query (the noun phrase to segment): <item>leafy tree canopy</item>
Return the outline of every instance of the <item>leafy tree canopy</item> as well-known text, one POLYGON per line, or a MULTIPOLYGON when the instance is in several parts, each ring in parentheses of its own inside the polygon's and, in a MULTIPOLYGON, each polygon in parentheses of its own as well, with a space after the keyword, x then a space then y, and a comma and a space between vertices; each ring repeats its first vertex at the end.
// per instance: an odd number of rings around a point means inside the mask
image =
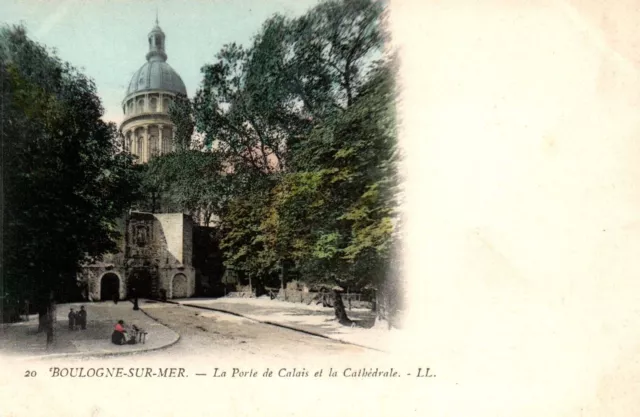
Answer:
POLYGON ((232 43, 222 49, 216 63, 203 68, 204 79, 195 99, 196 124, 217 147, 224 159, 253 170, 254 178, 266 176, 273 180, 263 184, 270 187, 239 197, 222 218, 228 231, 222 246, 228 254, 227 264, 259 275, 279 268, 283 261, 293 261, 309 280, 371 281, 371 274, 361 280, 362 270, 378 268, 388 256, 394 222, 392 218, 395 157, 394 76, 391 61, 382 59, 381 6, 374 1, 326 1, 299 18, 289 19, 277 15, 267 21, 248 49, 232 43), (277 164, 269 164, 269 157, 275 157, 277 164))
POLYGON ((0 32, 0 76, 3 108, 0 120, 3 155, 2 167, 3 187, 2 211, 3 271, 4 292, 13 303, 28 298, 42 301, 54 290, 60 299, 70 295, 75 286, 76 270, 80 263, 116 249, 114 241, 118 236, 114 223, 136 196, 136 177, 130 156, 116 151, 116 127, 101 120, 103 112, 93 81, 40 45, 30 40, 23 27, 1 27, 0 32))

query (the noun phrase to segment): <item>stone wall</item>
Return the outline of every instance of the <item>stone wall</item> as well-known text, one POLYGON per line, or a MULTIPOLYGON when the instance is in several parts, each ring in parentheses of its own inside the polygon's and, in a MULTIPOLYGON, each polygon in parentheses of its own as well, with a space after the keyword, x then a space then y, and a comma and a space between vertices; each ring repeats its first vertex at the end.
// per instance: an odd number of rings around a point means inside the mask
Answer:
POLYGON ((127 245, 127 219, 123 217, 116 220, 116 227, 120 234, 116 244, 119 251, 116 253, 110 253, 102 255, 102 260, 91 265, 87 265, 80 269, 77 279, 87 300, 95 301, 99 301, 102 295, 101 290, 102 279, 106 274, 111 273, 115 274, 118 278, 118 291, 120 299, 126 298, 125 252, 127 245))
POLYGON ((291 302, 298 302, 302 303, 309 304, 318 293, 311 292, 292 289, 279 290, 278 299, 285 300, 291 302))
POLYGON ((188 266, 184 267, 176 268, 168 268, 160 269, 159 272, 160 288, 165 290, 168 298, 175 298, 174 293, 174 279, 177 275, 181 274, 186 277, 187 281, 186 297, 190 297, 194 295, 195 291, 195 268, 188 266))
POLYGON ((147 213, 131 213, 127 221, 127 228, 125 257, 127 260, 127 266, 143 266, 145 260, 157 258, 159 249, 158 244, 161 239, 158 235, 161 233, 155 225, 154 215, 147 213))
POLYGON ((126 231, 127 219, 123 217, 116 220, 116 228, 120 234, 120 235, 116 242, 118 252, 105 254, 103 256, 102 262, 106 264, 113 264, 114 266, 123 267, 124 265, 125 256, 124 256, 126 248, 127 243, 126 238, 127 234, 126 231))
POLYGON ((83 267, 78 278, 81 281, 87 285, 87 299, 90 301, 100 301, 102 296, 101 291, 102 280, 105 275, 109 274, 113 274, 117 276, 119 280, 119 299, 126 299, 126 278, 123 268, 114 268, 100 264, 83 267))
MULTIPOLYGON (((288 288, 284 290, 280 289, 276 298, 279 300, 296 303, 301 303, 315 305, 321 300, 321 293, 315 292, 311 292, 307 290, 301 290, 288 288)), ((343 301, 346 307, 357 308, 363 308, 372 309, 372 301, 361 300, 357 301, 352 299, 350 303, 350 298, 347 294, 342 294, 343 301)))
MULTIPOLYGON (((115 254, 104 254, 102 261, 83 267, 78 275, 79 284, 85 287, 88 300, 99 300, 105 297, 101 294, 103 277, 110 272, 118 277, 118 291, 121 300, 127 298, 130 278, 134 280, 141 273, 148 273, 150 278, 130 283, 140 291, 140 283, 149 283, 150 289, 148 295, 157 296, 160 289, 166 290, 168 298, 173 298, 174 286, 178 295, 190 297, 195 294, 195 270, 192 266, 193 238, 192 225, 188 217, 181 213, 157 214, 134 212, 118 223, 123 236, 117 244, 121 251, 115 254), (185 275, 177 280, 174 278, 179 274, 185 275)), ((116 281, 111 278, 112 289, 116 281)))
MULTIPOLYGON (((169 213, 165 214, 155 214, 154 216, 157 220, 165 240, 162 248, 164 253, 165 263, 174 264, 174 263, 183 264, 185 263, 184 256, 184 234, 185 216, 181 213, 169 213)), ((188 263, 191 264, 190 258, 188 263)), ((188 235, 192 235, 190 231, 188 235)))

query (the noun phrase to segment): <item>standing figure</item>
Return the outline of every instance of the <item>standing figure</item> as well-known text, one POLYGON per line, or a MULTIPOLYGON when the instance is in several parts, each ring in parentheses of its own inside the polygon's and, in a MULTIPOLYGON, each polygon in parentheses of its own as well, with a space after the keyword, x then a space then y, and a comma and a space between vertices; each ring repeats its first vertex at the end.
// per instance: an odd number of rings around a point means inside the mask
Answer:
POLYGON ((114 293, 113 297, 113 301, 117 306, 119 298, 119 294, 118 293, 114 293))
POLYGON ((28 298, 26 301, 25 299, 25 317, 26 321, 29 321, 30 305, 28 298))
POLYGON ((132 290, 132 295, 134 299, 134 303, 133 310, 139 310, 138 300, 138 296, 137 291, 135 287, 133 287, 132 290))
POLYGON ((76 313, 73 308, 70 308, 70 311, 68 315, 69 323, 69 330, 75 330, 76 325, 76 321, 77 317, 76 313))
POLYGON ((81 306, 80 309, 77 314, 77 318, 78 324, 82 330, 85 330, 86 328, 87 317, 87 313, 84 306, 81 306))

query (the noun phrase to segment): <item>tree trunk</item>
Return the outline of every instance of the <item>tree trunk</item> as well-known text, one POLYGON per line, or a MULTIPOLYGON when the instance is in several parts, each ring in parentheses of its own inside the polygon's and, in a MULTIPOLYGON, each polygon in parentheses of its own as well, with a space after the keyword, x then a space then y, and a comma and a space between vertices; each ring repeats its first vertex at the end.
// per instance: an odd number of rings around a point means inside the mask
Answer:
POLYGON ((285 283, 285 276, 284 265, 282 261, 282 260, 279 261, 280 265, 280 275, 281 289, 284 290, 285 288, 284 281, 285 283))
POLYGON ((255 290, 255 294, 256 298, 261 296, 266 293, 266 289, 262 280, 257 280, 257 281, 254 286, 253 286, 255 290))
POLYGON ((56 307, 55 303, 53 299, 51 299, 48 305, 46 310, 45 323, 45 328, 47 336, 46 343, 47 349, 53 344, 55 340, 54 336, 55 334, 54 329, 56 318, 56 307))
POLYGON ((335 290, 332 290, 333 304, 336 317, 340 324, 350 326, 348 325, 354 324, 352 320, 348 318, 344 304, 341 296, 339 292, 335 290))

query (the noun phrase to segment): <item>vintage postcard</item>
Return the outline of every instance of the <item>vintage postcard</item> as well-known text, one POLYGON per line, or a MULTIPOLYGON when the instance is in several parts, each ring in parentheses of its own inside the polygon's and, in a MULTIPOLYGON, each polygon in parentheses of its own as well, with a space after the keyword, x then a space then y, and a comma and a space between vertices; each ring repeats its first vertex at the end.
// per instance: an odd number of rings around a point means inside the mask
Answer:
POLYGON ((635 2, 560 1, 278 0, 213 1, 191 0, 0 0, 1 271, 0 288, 0 417, 149 415, 154 416, 632 416, 640 414, 638 394, 640 202, 640 44, 636 29, 640 10, 635 2))
MULTIPOLYGON (((37 388, 45 396, 73 398, 73 402, 42 407, 13 395, 7 398, 11 415, 109 415, 136 410, 136 404, 165 415, 195 415, 213 410, 188 400, 194 396, 208 401, 213 395, 216 414, 246 415, 284 397, 298 410, 299 389, 310 394, 338 380, 341 386, 374 382, 382 387, 407 378, 433 379, 437 376, 425 361, 409 370, 389 360, 393 335, 401 331, 405 306, 401 254, 401 178, 397 126, 397 54, 391 43, 388 5, 379 1, 201 2, 72 1, 4 2, 0 40, 2 83, 3 207, 2 335, 0 352, 11 367, 6 382, 19 380, 24 394, 37 388), (167 392, 152 402, 144 392, 167 392)), ((379 408, 377 401, 352 401, 362 411, 379 408)), ((325 408, 310 403, 310 415, 325 408)))

